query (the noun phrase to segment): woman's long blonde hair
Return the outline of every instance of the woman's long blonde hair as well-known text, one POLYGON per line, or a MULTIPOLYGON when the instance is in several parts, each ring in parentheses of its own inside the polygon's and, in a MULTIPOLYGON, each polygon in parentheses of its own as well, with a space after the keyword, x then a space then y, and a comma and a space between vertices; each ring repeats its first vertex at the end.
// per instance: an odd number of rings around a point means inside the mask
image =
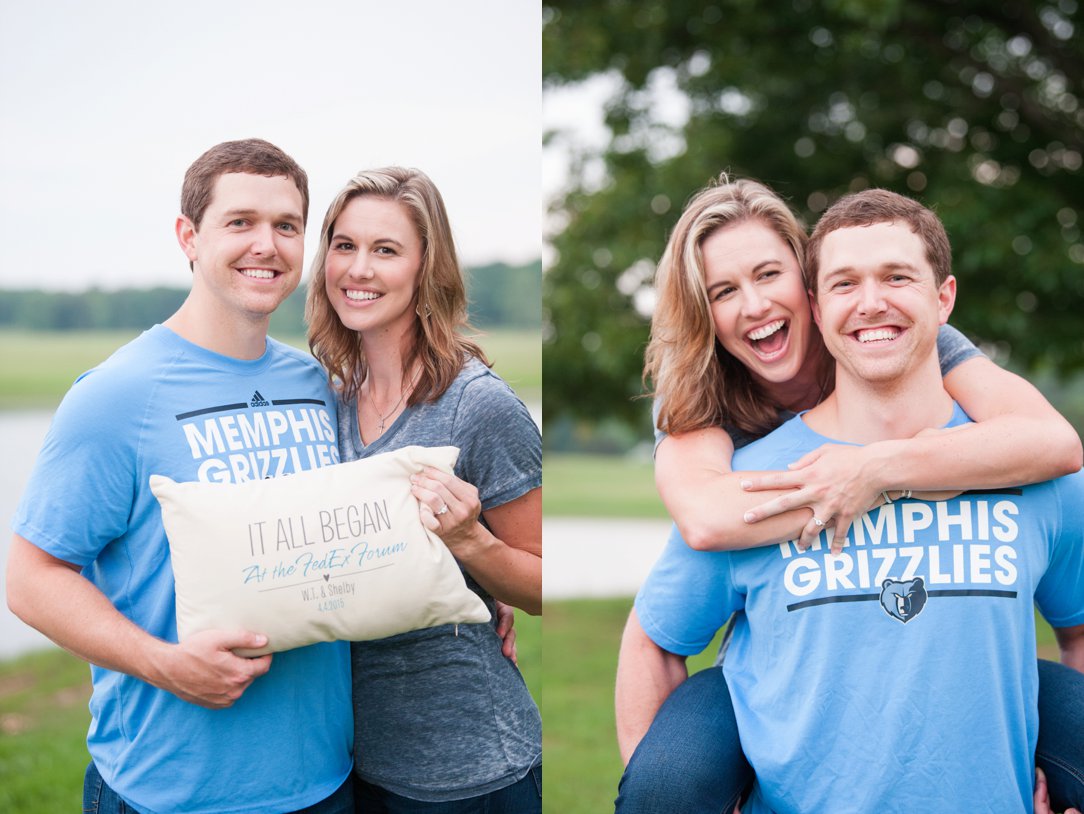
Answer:
POLYGON ((404 360, 404 378, 417 360, 422 363, 418 378, 407 401, 408 405, 434 401, 442 395, 471 356, 491 365, 480 347, 459 332, 469 329, 465 283, 458 261, 444 202, 434 183, 418 169, 389 167, 359 172, 332 201, 323 222, 319 246, 311 268, 311 277, 306 306, 309 347, 316 358, 323 364, 333 385, 349 400, 355 398, 369 368, 358 333, 343 325, 327 297, 325 264, 335 221, 353 198, 370 196, 402 204, 415 226, 422 241, 422 258, 419 276, 415 319, 404 360))
POLYGON ((697 193, 688 203, 671 235, 656 274, 657 303, 652 320, 650 341, 645 356, 644 383, 661 402, 657 427, 671 435, 714 426, 728 426, 759 437, 779 425, 778 406, 763 391, 745 366, 725 350, 717 340, 706 287, 702 244, 719 228, 744 221, 757 220, 772 228, 791 249, 801 268, 808 238, 805 230, 786 203, 764 184, 748 179, 732 180, 724 173, 710 186, 697 193))

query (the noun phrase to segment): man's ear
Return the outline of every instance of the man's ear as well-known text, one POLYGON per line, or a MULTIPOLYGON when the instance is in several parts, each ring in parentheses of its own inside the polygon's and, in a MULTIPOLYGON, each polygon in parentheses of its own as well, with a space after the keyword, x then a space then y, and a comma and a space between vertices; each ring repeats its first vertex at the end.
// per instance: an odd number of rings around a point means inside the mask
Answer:
POLYGON ((813 318, 819 330, 821 329, 821 323, 819 309, 816 296, 812 290, 807 289, 807 294, 813 318))
POLYGON ((196 228, 190 219, 183 215, 177 217, 175 225, 175 230, 178 242, 191 265, 195 260, 197 255, 195 242, 196 243, 197 232, 196 228))
POLYGON ((947 323, 950 315, 954 307, 956 296, 956 278, 950 274, 941 285, 938 293, 939 315, 939 324, 943 325, 947 323))

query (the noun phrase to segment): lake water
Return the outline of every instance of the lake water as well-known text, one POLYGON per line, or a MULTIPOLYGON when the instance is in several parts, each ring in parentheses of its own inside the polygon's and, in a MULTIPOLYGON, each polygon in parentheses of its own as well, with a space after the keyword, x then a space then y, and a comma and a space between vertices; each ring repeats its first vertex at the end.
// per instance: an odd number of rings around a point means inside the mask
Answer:
MULTIPOLYGON (((11 537, 10 524, 52 417, 52 411, 0 412, 0 443, 5 465, 0 468, 0 576, 0 585, 6 584, 7 551, 11 537)), ((22 622, 9 611, 6 602, 0 603, 0 658, 7 658, 33 649, 53 645, 48 639, 22 622)))
MULTIPOLYGON (((52 417, 52 411, 33 411, 29 412, 0 412, 0 448, 6 465, 0 468, 0 585, 6 585, 7 552, 11 538, 11 522, 52 417)), ((11 613, 5 600, 0 606, 0 659, 7 658, 38 648, 53 645, 47 638, 25 624, 11 613)), ((536 423, 541 424, 541 405, 528 404, 536 423)))

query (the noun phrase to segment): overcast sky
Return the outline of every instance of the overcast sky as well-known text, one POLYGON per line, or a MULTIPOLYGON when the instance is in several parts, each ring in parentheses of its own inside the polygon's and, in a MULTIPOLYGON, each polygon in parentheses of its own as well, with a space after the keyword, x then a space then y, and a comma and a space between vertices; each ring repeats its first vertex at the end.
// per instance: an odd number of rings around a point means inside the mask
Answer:
MULTIPOLYGON (((462 259, 468 266, 498 260, 520 264, 541 254, 541 7, 533 0, 294 0, 238 0, 230 4, 201 0, 170 4, 121 0, 23 2, 0 0, 0 204, 7 229, 0 243, 0 288, 37 286, 63 290, 189 284, 189 270, 173 234, 184 170, 208 147, 228 139, 262 137, 287 150, 309 173, 311 197, 308 230, 315 232, 332 197, 356 170, 393 163, 419 167, 431 176, 445 196, 462 259)), ((317 242, 309 239, 306 270, 317 242)))

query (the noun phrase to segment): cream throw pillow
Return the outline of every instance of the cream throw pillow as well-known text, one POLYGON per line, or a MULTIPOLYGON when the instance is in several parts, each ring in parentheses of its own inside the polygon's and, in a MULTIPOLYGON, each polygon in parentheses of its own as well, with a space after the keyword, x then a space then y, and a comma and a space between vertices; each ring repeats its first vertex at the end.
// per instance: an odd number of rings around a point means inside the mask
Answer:
POLYGON ((482 600, 467 587, 459 567, 442 541, 420 523, 418 500, 411 494, 409 476, 429 465, 450 473, 459 451, 455 447, 428 448, 412 446, 365 459, 269 479, 230 484, 178 482, 152 474, 149 485, 160 503, 175 575, 178 634, 181 640, 206 629, 243 629, 268 635, 267 647, 238 653, 247 656, 290 649, 320 641, 377 639, 412 630, 450 623, 482 623, 491 618, 482 600))

